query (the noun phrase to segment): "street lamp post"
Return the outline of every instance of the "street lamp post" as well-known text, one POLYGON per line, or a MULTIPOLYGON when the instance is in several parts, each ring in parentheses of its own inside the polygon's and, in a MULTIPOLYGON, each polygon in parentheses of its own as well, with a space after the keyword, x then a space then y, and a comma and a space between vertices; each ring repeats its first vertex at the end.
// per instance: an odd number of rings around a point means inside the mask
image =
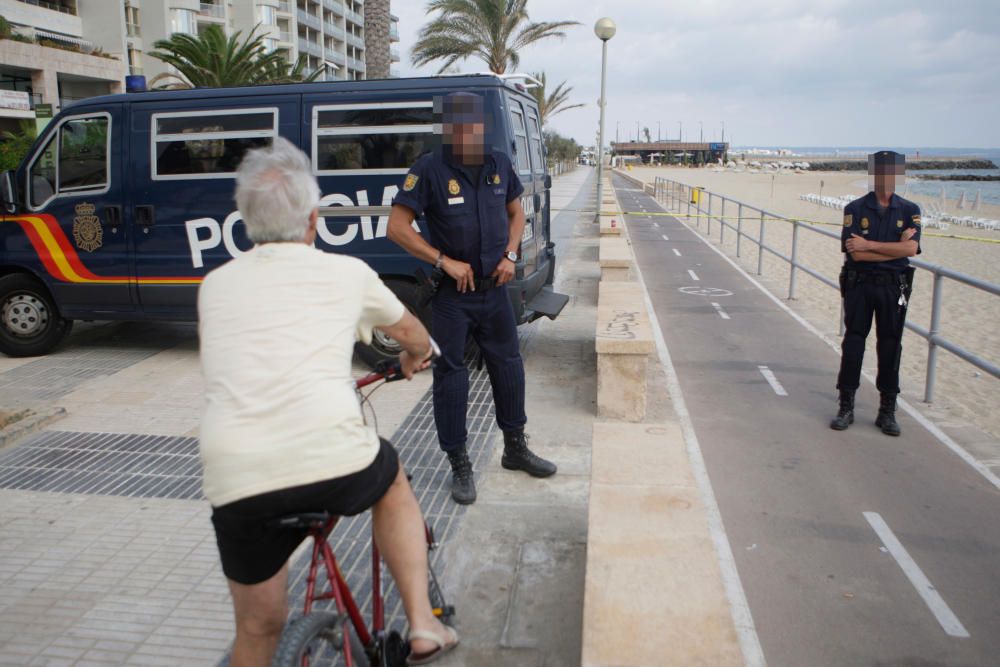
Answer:
POLYGON ((606 79, 607 43, 616 33, 616 25, 609 17, 599 19, 595 24, 594 29, 595 34, 602 42, 602 63, 601 86, 599 140, 598 155, 597 192, 596 210, 594 222, 599 222, 602 203, 603 185, 604 135, 606 99, 606 79))

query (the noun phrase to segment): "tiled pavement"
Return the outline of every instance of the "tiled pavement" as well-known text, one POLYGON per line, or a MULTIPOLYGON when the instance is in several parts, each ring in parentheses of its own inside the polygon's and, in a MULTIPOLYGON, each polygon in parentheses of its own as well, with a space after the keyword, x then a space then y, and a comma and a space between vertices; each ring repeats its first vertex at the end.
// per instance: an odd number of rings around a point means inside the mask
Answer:
MULTIPOLYGON (((0 359, 0 408, 64 406, 69 414, 43 432, 0 452, 0 667, 31 665, 213 665, 224 658, 233 634, 229 596, 219 565, 207 505, 198 495, 194 436, 202 409, 195 326, 191 324, 80 324, 58 353, 39 359, 0 359)), ((423 508, 442 541, 456 530, 462 510, 447 499, 445 460, 436 447, 428 394, 429 376, 384 388, 373 397, 382 433, 393 433, 423 508)), ((488 385, 484 372, 474 378, 469 424, 477 470, 483 470, 495 438, 488 385)), ((337 527, 335 548, 353 586, 367 571, 368 522, 365 516, 337 527)), ((398 627, 403 623, 398 599, 390 594, 387 612, 398 627)), ((293 570, 293 595, 302 595, 304 572, 300 561, 293 570)), ((358 601, 367 606, 370 597, 362 593, 358 601)), ((560 195, 558 178, 552 201, 560 195)))

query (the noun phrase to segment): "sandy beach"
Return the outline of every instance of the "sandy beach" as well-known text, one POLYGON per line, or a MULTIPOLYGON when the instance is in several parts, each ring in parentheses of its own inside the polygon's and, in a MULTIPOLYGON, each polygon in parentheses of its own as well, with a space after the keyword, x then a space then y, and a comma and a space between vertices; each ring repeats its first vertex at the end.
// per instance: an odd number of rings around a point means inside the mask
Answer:
MULTIPOLYGON (((823 195, 863 195, 867 190, 867 175, 863 172, 743 173, 704 169, 637 167, 630 174, 651 183, 657 176, 696 186, 787 217, 824 223, 839 234, 843 211, 799 200, 800 194, 819 193, 821 180, 823 195)), ((952 416, 969 421, 1000 438, 1000 411, 996 410, 1000 396, 1000 381, 944 350, 939 350, 933 409, 937 418, 952 416)), ((941 313, 941 335, 995 364, 1000 362, 1000 298, 946 278, 943 289, 944 303, 941 313)), ((921 259, 994 283, 1000 283, 1000 242, 1000 233, 954 226, 947 230, 924 229, 921 259)), ((794 308, 833 340, 839 340, 840 298, 836 291, 803 272, 798 272, 794 308)), ((923 401, 928 346, 924 339, 908 330, 904 337, 901 374, 902 395, 912 402, 923 401)), ((843 259, 836 240, 807 231, 799 231, 799 261, 835 282, 843 259)), ((907 319, 923 327, 929 328, 933 278, 929 272, 918 270, 907 319)), ((789 264, 766 253, 762 280, 777 296, 788 297, 789 264)), ((785 255, 791 254, 792 225, 773 219, 764 223, 766 244, 785 255)), ((757 268, 757 246, 744 240, 739 263, 754 276, 757 268)), ((744 217, 743 231, 757 238, 760 224, 759 215, 744 217)), ((875 374, 874 324, 865 358, 865 368, 875 374)), ((1000 206, 985 205, 973 215, 1000 220, 1000 206)), ((736 257, 736 235, 728 230, 723 246, 729 256, 736 257)), ((836 366, 831 366, 831 409, 834 409, 836 366)), ((737 206, 727 203, 726 214, 736 224, 737 206)), ((949 213, 970 214, 956 209, 954 200, 945 208, 949 213)), ((712 222, 712 239, 719 241, 719 224, 712 222)), ((929 199, 915 196, 917 204, 926 204, 929 199)), ((713 203, 713 215, 719 211, 719 199, 713 203)), ((707 228, 703 219, 699 226, 703 234, 707 228)))

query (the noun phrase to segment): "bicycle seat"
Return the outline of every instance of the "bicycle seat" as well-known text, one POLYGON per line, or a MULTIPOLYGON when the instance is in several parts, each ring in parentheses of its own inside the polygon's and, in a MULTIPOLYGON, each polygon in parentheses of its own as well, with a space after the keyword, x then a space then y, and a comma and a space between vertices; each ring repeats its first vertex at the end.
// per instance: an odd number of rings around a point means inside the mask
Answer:
POLYGON ((308 512, 292 514, 273 520, 270 524, 283 528, 308 530, 311 529, 318 529, 324 527, 329 520, 336 517, 330 513, 325 511, 319 512, 308 512))

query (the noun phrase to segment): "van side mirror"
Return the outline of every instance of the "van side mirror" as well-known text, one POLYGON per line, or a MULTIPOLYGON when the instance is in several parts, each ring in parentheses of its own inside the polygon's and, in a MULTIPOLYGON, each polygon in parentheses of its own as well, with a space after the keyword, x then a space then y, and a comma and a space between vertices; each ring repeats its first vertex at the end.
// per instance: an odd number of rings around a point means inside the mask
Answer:
POLYGON ((13 214, 17 212, 17 204, 14 186, 13 172, 9 171, 4 171, 0 176, 0 202, 2 202, 3 210, 9 214, 13 214))
POLYGON ((544 180, 544 185, 545 189, 551 189, 552 185, 552 177, 550 174, 546 174, 544 180))

